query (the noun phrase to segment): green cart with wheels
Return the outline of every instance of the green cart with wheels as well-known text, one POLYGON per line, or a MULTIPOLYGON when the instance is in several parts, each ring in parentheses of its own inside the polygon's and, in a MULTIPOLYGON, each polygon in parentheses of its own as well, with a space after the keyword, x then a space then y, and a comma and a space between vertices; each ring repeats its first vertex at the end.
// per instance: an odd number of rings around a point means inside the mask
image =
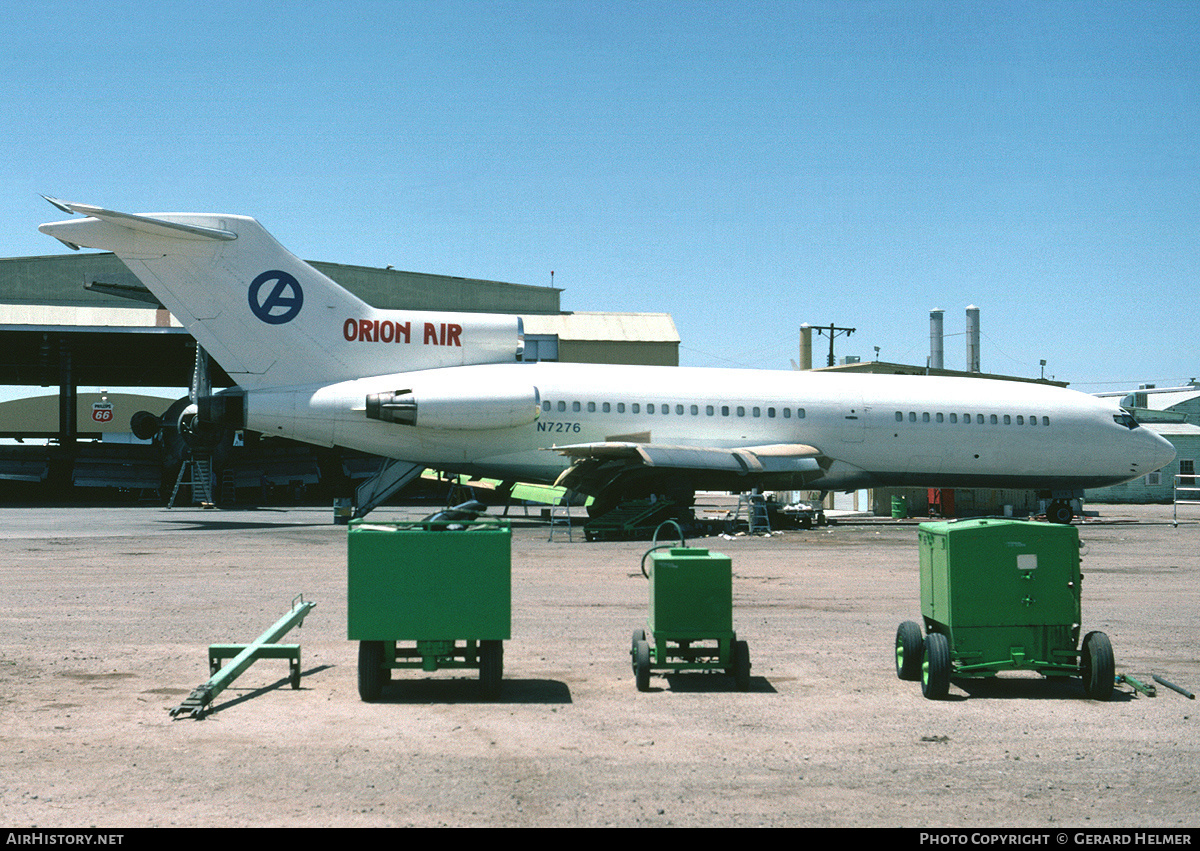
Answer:
POLYGON ((478 669, 481 694, 489 699, 499 696, 503 675, 503 641, 511 637, 511 528, 507 521, 484 517, 454 524, 432 521, 385 523, 351 520, 348 536, 348 639, 359 642, 358 687, 362 701, 377 701, 393 670, 418 668, 428 673, 441 669, 478 669))
POLYGON ((643 559, 643 570, 649 581, 649 609, 648 630, 640 628, 633 632, 630 651, 638 691, 648 691, 652 669, 671 672, 720 670, 733 676, 739 690, 748 690, 750 683, 750 664, 748 644, 738 640, 732 628, 732 571, 730 557, 702 548, 678 547, 647 553, 650 564, 648 570, 643 559))
POLYGON ((895 662, 897 675, 904 680, 921 680, 923 695, 933 700, 947 696, 951 678, 991 677, 1002 671, 1033 670, 1047 677, 1081 677, 1086 695, 1096 700, 1107 700, 1114 687, 1114 661, 1111 643, 1103 632, 1088 632, 1080 644, 1081 602, 1080 546, 1077 528, 1068 525, 999 519, 923 523, 919 526, 921 603, 925 634, 913 620, 901 623, 896 633, 895 662))

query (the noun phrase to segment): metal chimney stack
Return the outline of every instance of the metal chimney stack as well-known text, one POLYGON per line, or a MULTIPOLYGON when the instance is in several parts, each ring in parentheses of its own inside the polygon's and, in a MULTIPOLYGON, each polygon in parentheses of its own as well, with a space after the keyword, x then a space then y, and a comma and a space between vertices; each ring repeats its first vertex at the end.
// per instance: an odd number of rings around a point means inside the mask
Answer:
POLYGON ((932 309, 930 313, 930 369, 944 369, 944 351, 943 347, 944 329, 944 311, 940 309, 932 309))
POLYGON ((966 355, 968 372, 981 373, 980 356, 980 309, 972 304, 966 308, 966 355))

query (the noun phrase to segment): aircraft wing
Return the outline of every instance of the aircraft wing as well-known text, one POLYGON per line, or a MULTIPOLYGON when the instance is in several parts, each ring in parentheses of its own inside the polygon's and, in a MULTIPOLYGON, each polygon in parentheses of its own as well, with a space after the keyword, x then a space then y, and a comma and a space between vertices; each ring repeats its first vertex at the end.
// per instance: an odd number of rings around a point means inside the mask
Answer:
POLYGON ((602 442, 556 446, 552 449, 572 459, 572 465, 558 477, 556 485, 593 495, 619 478, 660 472, 710 485, 714 488, 742 484, 746 479, 784 481, 800 486, 805 479, 818 477, 831 463, 817 448, 804 444, 776 444, 733 448, 674 445, 619 441, 602 442))

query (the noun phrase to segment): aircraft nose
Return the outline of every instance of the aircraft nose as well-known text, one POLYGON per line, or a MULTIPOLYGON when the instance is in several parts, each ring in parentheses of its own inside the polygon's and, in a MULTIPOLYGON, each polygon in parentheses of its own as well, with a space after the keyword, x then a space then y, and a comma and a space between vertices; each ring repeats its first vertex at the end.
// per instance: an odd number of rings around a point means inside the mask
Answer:
POLYGON ((1173 445, 1160 435, 1143 428, 1144 443, 1142 464, 1144 472, 1150 472, 1160 469, 1173 461, 1176 456, 1176 451, 1173 445))

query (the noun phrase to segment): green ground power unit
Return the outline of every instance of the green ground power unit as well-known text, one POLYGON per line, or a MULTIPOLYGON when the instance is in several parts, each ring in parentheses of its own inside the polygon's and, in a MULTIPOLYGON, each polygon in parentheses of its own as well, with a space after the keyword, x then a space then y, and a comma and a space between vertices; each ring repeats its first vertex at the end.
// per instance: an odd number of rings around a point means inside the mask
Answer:
POLYGON ((749 689, 750 667, 748 644, 738 640, 732 626, 732 568, 730 557, 703 548, 677 547, 648 552, 649 568, 645 570, 649 583, 649 614, 646 629, 636 629, 633 634, 630 652, 638 690, 648 691, 651 669, 659 669, 671 672, 710 670, 722 670, 734 676, 737 686, 743 690, 749 689))
POLYGON ((348 639, 359 642, 359 691, 363 701, 377 700, 393 669, 418 668, 430 672, 443 668, 478 668, 483 695, 494 698, 500 689, 503 672, 503 641, 511 638, 511 528, 507 521, 481 518, 447 528, 446 522, 379 523, 362 520, 350 521, 348 535, 348 639))
POLYGON ((946 696, 951 678, 989 677, 1008 670, 1033 670, 1045 676, 1081 676, 1088 697, 1107 700, 1114 686, 1114 663, 1110 639, 1102 632, 1089 632, 1080 645, 1081 603, 1080 545, 1077 528, 1070 525, 990 518, 961 521, 921 523, 919 529, 921 609, 926 635, 914 621, 902 622, 896 636, 896 670, 901 679, 921 679, 924 696, 934 699, 946 696))

